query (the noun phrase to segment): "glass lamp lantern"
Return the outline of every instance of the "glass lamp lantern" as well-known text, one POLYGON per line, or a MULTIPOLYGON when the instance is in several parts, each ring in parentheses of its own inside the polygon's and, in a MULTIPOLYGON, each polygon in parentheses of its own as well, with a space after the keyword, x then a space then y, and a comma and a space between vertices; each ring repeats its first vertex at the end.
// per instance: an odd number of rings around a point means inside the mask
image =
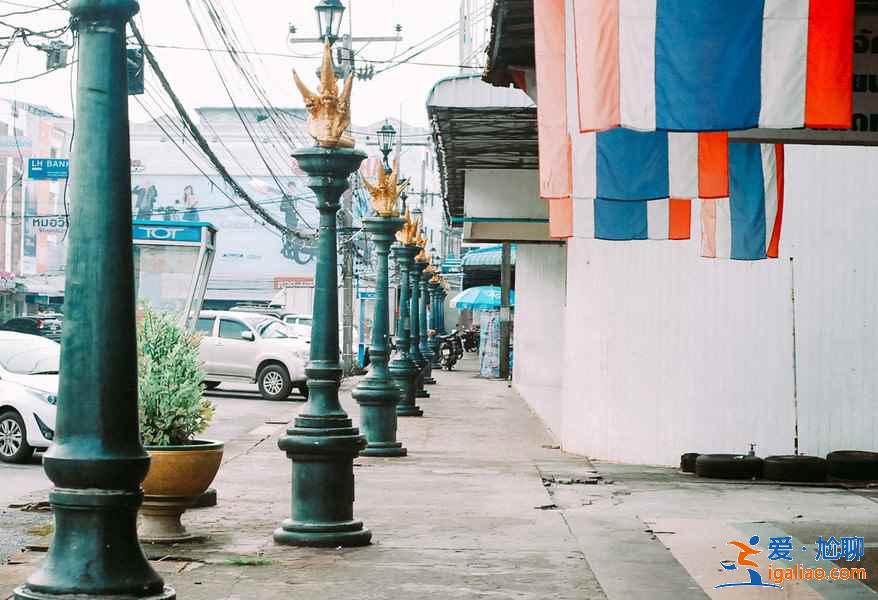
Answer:
POLYGON ((389 168, 388 159, 389 155, 392 150, 396 140, 397 133, 394 127, 387 121, 385 121, 384 125, 377 131, 378 143, 379 148, 384 158, 385 168, 389 168))
POLYGON ((317 13, 319 30, 321 39, 328 40, 330 44, 334 44, 339 37, 341 26, 342 18, 345 11, 345 7, 340 0, 322 0, 314 7, 317 13))

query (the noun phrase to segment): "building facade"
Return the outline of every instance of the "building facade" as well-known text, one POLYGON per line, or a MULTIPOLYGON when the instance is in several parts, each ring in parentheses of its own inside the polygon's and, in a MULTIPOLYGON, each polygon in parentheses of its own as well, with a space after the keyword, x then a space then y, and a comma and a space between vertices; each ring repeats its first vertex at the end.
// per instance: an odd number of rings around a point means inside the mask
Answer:
MULTIPOLYGON (((514 385, 566 450, 598 459, 642 464, 677 465, 683 452, 746 452, 753 443, 759 455, 800 453, 820 456, 839 449, 878 450, 878 420, 873 401, 878 374, 871 366, 878 344, 878 311, 873 300, 878 283, 869 264, 878 244, 869 226, 878 216, 872 196, 878 148, 800 144, 786 146, 786 203, 779 259, 748 262, 700 258, 702 229, 697 210, 693 209, 689 241, 596 241, 573 200, 572 211, 554 216, 539 195, 537 164, 520 169, 535 147, 535 132, 520 144, 518 155, 499 156, 495 170, 473 164, 459 183, 453 167, 467 167, 458 156, 441 152, 450 146, 441 119, 451 100, 434 109, 440 169, 455 176, 446 180, 443 200, 458 215, 467 240, 517 242, 514 385), (549 221, 554 217, 569 221, 570 232, 561 239, 549 235, 549 221), (508 185, 510 170, 523 180, 517 188, 508 185)), ((492 110, 521 122, 528 117, 512 109, 525 104, 521 91, 505 87, 515 79, 500 72, 509 66, 531 67, 519 55, 503 64, 504 53, 533 39, 533 4, 499 0, 494 3, 516 27, 495 33, 496 58, 486 71, 503 86, 485 89, 472 115, 492 110)), ((498 146, 513 139, 510 129, 496 129, 498 146)), ((453 140, 456 146, 477 143, 477 134, 453 140)), ((576 38, 568 18, 568 45, 576 38)), ((568 64, 568 89, 576 84, 568 64)), ((461 83, 447 84, 446 93, 461 83)))
POLYGON ((31 160, 56 161, 66 159, 69 153, 71 120, 42 107, 0 98, 0 278, 4 283, 0 284, 0 320, 46 308, 58 301, 64 286, 57 283, 62 280, 66 260, 67 202, 67 179, 59 173, 48 175, 38 169, 29 169, 31 160))

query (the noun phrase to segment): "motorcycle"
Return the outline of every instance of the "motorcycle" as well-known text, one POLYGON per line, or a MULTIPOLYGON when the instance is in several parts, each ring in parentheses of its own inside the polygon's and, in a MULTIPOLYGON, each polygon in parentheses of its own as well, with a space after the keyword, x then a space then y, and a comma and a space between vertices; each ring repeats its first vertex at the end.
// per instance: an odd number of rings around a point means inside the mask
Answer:
POLYGON ((456 330, 445 336, 440 336, 440 362, 441 366, 444 370, 451 371, 456 363, 463 357, 463 344, 460 336, 456 330))
POLYGON ((466 352, 470 352, 473 353, 478 351, 479 347, 480 333, 479 328, 475 328, 464 331, 463 336, 463 346, 466 352))

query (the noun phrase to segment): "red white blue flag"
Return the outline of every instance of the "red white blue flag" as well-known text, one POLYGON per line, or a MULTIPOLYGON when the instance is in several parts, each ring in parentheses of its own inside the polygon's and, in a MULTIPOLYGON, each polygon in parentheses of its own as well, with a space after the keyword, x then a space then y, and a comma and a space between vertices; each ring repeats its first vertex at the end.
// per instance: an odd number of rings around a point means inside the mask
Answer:
POLYGON ((778 257, 784 204, 784 149, 782 145, 730 144, 729 149, 729 198, 701 200, 701 222, 702 256, 709 258, 726 258, 738 260, 758 260, 778 257))
POLYGON ((634 129, 699 132, 756 128, 850 128, 852 106, 854 0, 573 0, 579 131, 603 130, 620 126, 634 129))

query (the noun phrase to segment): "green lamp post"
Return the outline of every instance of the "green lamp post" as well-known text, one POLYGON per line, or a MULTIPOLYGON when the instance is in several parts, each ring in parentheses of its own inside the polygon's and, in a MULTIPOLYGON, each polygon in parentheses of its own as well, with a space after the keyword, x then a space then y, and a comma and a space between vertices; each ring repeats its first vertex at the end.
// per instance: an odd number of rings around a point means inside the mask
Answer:
POLYGON ((447 328, 445 320, 445 312, 448 288, 448 283, 445 281, 439 295, 439 326, 442 333, 447 335, 447 328))
POLYGON ((397 416, 422 416, 423 412, 416 404, 415 396, 416 392, 415 384, 418 367, 413 361, 410 353, 411 332, 410 297, 411 292, 409 272, 415 255, 418 251, 417 247, 408 244, 404 241, 410 236, 412 224, 407 214, 407 223, 397 238, 400 242, 392 247, 393 256, 398 266, 400 292, 398 318, 395 342, 397 350, 389 366, 390 374, 401 391, 401 397, 397 409, 397 416))
POLYGON ((434 354, 429 344, 428 307, 430 303, 430 296, 428 287, 429 283, 435 272, 435 268, 428 261, 423 271, 419 283, 419 287, 421 295, 420 310, 420 351, 425 360, 424 384, 429 385, 433 385, 437 383, 432 376, 432 370, 434 354))
POLYGON ((147 561, 137 539, 136 518, 143 496, 141 485, 149 469, 149 458, 142 447, 139 429, 134 277, 130 193, 130 151, 127 89, 126 23, 140 8, 135 0, 70 0, 69 11, 78 22, 79 56, 76 112, 77 130, 72 158, 72 213, 70 221, 66 282, 65 321, 55 442, 43 458, 44 470, 55 486, 49 497, 55 516, 55 536, 43 566, 13 593, 17 600, 85 598, 172 600, 175 596, 147 561))
POLYGON ((428 286, 430 297, 430 328, 434 331, 434 335, 430 338, 429 343, 432 354, 432 364, 433 368, 441 368, 440 339, 440 329, 438 323, 439 319, 438 310, 439 305, 438 298, 438 291, 440 288, 440 281, 438 273, 432 277, 428 286))
MULTIPOLYGON (((427 361, 421 351, 421 330, 420 307, 421 303, 420 284, 423 272, 427 265, 426 260, 426 255, 423 251, 423 246, 417 244, 416 248, 418 252, 415 257, 409 272, 411 289, 410 304, 411 320, 412 324, 411 333, 410 352, 413 362, 417 365, 418 371, 415 377, 415 398, 429 398, 430 394, 424 388, 427 361)), ((418 242, 421 243, 422 239, 419 234, 418 242)))
POLYGON ((293 152, 300 168, 309 176, 308 185, 316 195, 320 217, 310 358, 306 368, 310 396, 292 425, 277 443, 292 461, 292 491, 291 516, 274 533, 275 542, 283 545, 328 547, 368 545, 372 534, 353 518, 354 486, 353 461, 367 444, 338 401, 342 369, 339 359, 338 326, 337 217, 341 196, 348 187, 348 178, 367 156, 353 147, 353 140, 343 135, 350 123, 350 98, 352 78, 348 78, 343 92, 339 95, 332 63, 331 46, 326 42, 321 73, 321 91, 319 95, 311 92, 294 73, 296 83, 303 95, 309 114, 309 132, 319 145, 293 152))
POLYGON ((397 409, 401 396, 400 388, 393 382, 388 371, 389 293, 388 254, 396 234, 407 221, 397 217, 396 205, 399 194, 405 186, 398 183, 398 161, 389 175, 384 167, 380 167, 377 186, 365 180, 365 184, 373 199, 373 204, 378 216, 363 220, 365 230, 370 233, 376 248, 377 260, 376 294, 370 352, 372 367, 368 376, 362 380, 351 394, 361 407, 361 428, 367 440, 367 447, 359 453, 364 456, 395 457, 406 456, 407 451, 397 439, 397 409))

